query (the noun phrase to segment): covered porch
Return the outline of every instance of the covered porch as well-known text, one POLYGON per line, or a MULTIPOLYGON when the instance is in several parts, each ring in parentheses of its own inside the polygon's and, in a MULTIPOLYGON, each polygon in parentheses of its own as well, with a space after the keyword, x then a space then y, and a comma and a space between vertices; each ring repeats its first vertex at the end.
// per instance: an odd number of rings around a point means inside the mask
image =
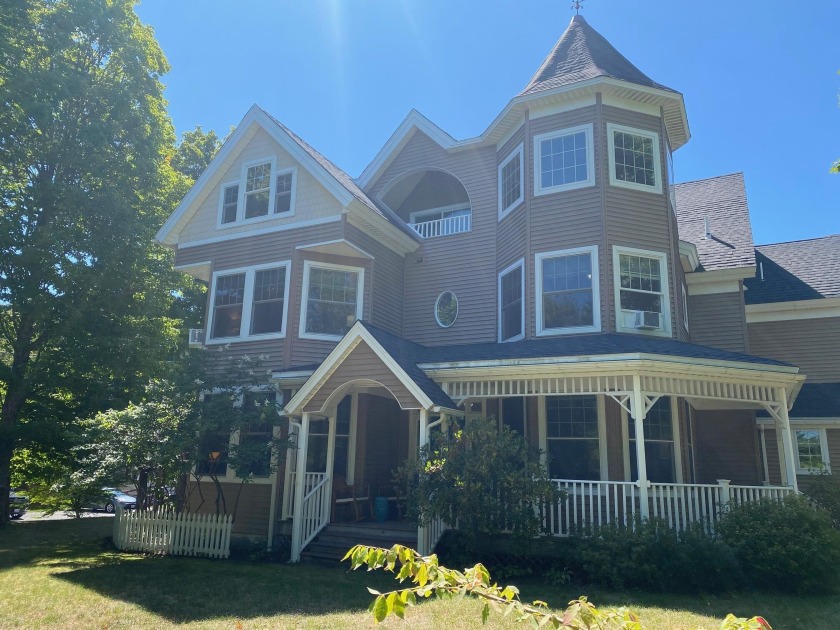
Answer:
MULTIPOLYGON (((727 504, 781 497, 796 490, 795 462, 787 411, 803 380, 794 367, 764 363, 650 354, 532 358, 451 360, 439 348, 426 350, 359 321, 331 355, 308 378, 286 407, 296 421, 298 454, 286 480, 282 512, 293 519, 292 553, 293 561, 332 519, 335 483, 349 483, 361 489, 361 497, 381 496, 391 469, 416 453, 433 431, 461 418, 485 416, 518 431, 545 454, 545 464, 555 484, 566 492, 564 500, 544 507, 541 515, 547 533, 557 536, 611 522, 632 523, 634 518, 662 518, 679 530, 696 521, 711 530, 720 512, 727 504), (762 481, 755 409, 769 412, 779 430, 783 485, 771 486, 762 481), (753 461, 754 465, 739 468, 738 460, 753 461)), ((417 531, 417 546, 421 553, 430 553, 446 526, 439 523, 417 531)))

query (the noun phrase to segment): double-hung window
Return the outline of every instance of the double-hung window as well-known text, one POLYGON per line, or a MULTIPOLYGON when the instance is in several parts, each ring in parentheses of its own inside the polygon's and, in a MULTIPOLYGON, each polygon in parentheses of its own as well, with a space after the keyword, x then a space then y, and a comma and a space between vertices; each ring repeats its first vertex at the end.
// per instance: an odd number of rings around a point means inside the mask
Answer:
POLYGON ((644 332, 663 335, 670 335, 670 308, 666 257, 662 253, 619 247, 615 247, 613 259, 615 276, 614 280, 616 297, 617 327, 620 332, 644 332))
POLYGON ((549 475, 551 479, 599 480, 601 474, 600 435, 597 396, 553 396, 546 398, 546 435, 549 475))
POLYGON ((630 128, 611 123, 607 124, 610 185, 651 192, 662 193, 660 158, 659 139, 658 133, 630 128))
POLYGON ((305 261, 304 266, 303 291, 303 300, 301 312, 300 333, 301 338, 334 340, 339 339, 352 327, 355 321, 362 318, 363 304, 364 269, 360 268, 305 261))
POLYGON ((522 202, 524 198, 524 145, 520 144, 516 149, 499 164, 498 171, 499 221, 503 218, 522 202))
POLYGON ((239 181, 222 184, 219 205, 219 225, 227 226, 279 216, 290 216, 294 214, 294 207, 297 169, 293 167, 277 170, 276 159, 272 157, 243 164, 239 181))
POLYGON ((524 338, 524 261, 521 259, 504 270, 499 274, 499 286, 498 290, 499 308, 499 341, 514 341, 524 338))
POLYGON ((543 335, 590 332, 601 331, 598 262, 598 252, 596 246, 543 253, 535 255, 537 299, 537 335, 543 335))
POLYGON ((581 126, 538 135, 534 139, 534 195, 540 195, 594 185, 593 125, 588 124, 581 126))
MULTIPOLYGON (((657 483, 676 483, 675 436, 671 398, 663 395, 649 410, 643 422, 645 458, 648 480, 657 483)), ((629 454, 631 481, 638 481, 637 442, 635 432, 635 420, 628 415, 629 454)))
POLYGON ((800 428, 796 427, 793 431, 798 474, 812 474, 821 472, 829 469, 829 456, 825 429, 819 428, 800 428))
POLYGON ((288 300, 288 261, 259 266, 216 272, 213 277, 210 300, 211 306, 208 344, 234 341, 261 336, 280 337, 285 336, 288 300))

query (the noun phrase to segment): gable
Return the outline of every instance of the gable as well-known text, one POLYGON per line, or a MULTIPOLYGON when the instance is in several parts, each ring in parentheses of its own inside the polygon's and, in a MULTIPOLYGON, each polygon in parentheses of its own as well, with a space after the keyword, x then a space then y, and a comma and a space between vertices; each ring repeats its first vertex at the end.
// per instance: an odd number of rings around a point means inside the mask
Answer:
POLYGON ((260 229, 297 223, 308 223, 340 216, 344 207, 310 172, 270 135, 262 127, 257 127, 247 140, 243 141, 237 151, 208 183, 194 203, 194 209, 189 218, 185 218, 179 228, 178 242, 183 243, 221 236, 249 232, 260 229), (292 168, 295 181, 293 215, 261 218, 231 226, 219 226, 220 202, 223 186, 232 183, 240 183, 243 177, 243 164, 263 160, 274 160, 276 173, 292 168))

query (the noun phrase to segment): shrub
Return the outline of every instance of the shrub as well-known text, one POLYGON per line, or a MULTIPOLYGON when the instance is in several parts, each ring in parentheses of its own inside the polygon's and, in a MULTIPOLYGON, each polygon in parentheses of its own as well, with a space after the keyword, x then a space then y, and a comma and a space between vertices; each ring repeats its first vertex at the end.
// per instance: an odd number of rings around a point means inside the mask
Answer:
POLYGON ((773 501, 749 503, 734 507, 721 517, 717 530, 721 539, 732 548, 744 572, 755 586, 775 590, 792 590, 798 593, 835 591, 840 575, 840 532, 834 529, 829 514, 824 510, 810 504, 803 497, 791 496, 781 502, 773 501))
POLYGON ((694 525, 678 533, 662 519, 637 520, 631 528, 613 524, 596 528, 583 537, 577 537, 577 560, 584 579, 613 589, 632 588, 669 592, 718 592, 731 590, 743 584, 743 578, 733 551, 715 537, 705 533, 699 525, 694 525))
POLYGON ((840 529, 840 476, 834 475, 827 471, 822 471, 821 473, 810 477, 806 486, 802 488, 804 494, 810 498, 813 502, 827 511, 831 518, 835 529, 840 529))

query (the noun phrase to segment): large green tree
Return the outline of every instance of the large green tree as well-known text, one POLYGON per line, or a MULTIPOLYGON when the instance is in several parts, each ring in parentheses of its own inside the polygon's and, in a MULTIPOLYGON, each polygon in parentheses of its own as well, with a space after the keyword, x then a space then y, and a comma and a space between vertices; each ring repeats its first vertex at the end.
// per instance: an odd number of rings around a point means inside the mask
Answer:
POLYGON ((150 28, 139 23, 132 0, 8 0, 0 3, 0 320, 0 523, 6 519, 11 457, 16 448, 36 443, 49 444, 60 454, 76 419, 109 408, 120 408, 139 395, 151 375, 160 372, 179 347, 179 322, 171 316, 180 295, 181 277, 171 270, 171 255, 154 244, 154 234, 189 182, 171 166, 174 137, 159 79, 169 68, 150 28))

